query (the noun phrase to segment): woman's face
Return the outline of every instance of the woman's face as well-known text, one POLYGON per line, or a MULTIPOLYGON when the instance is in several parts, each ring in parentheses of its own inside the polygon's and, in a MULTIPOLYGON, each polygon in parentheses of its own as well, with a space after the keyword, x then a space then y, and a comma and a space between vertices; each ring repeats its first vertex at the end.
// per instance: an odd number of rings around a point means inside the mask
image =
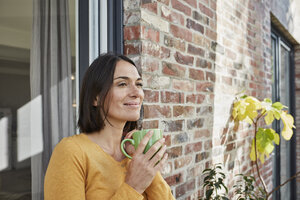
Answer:
POLYGON ((140 116, 140 111, 143 99, 144 99, 143 84, 142 80, 135 66, 128 62, 122 60, 117 62, 114 74, 113 83, 111 89, 110 89, 105 101, 105 105, 109 106, 108 110, 107 119, 112 123, 116 122, 137 121, 140 116))

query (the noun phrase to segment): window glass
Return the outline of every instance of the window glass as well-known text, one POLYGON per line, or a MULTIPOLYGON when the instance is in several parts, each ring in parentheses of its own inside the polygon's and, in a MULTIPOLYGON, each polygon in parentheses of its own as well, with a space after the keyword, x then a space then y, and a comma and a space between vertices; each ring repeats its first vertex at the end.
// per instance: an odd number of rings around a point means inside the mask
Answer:
MULTIPOLYGON (((290 53, 289 49, 284 46, 286 45, 280 44, 280 61, 279 66, 280 70, 280 101, 289 108, 290 108, 290 88, 289 79, 290 59, 289 55, 290 53)), ((289 141, 284 140, 281 135, 280 152, 280 178, 281 182, 282 182, 286 180, 290 177, 290 159, 289 161, 290 155, 289 149, 290 141, 289 141)), ((290 199, 290 187, 289 182, 286 186, 282 187, 280 192, 281 196, 281 200, 286 200, 290 199)), ((280 128, 282 131, 283 127, 283 123, 280 124, 280 128)), ((290 114, 290 109, 289 112, 290 114)))
MULTIPOLYGON (((71 97, 70 106, 73 110, 71 120, 73 121, 72 128, 75 129, 76 89, 76 73, 75 67, 76 43, 75 38, 76 34, 75 23, 75 0, 69 0, 66 8, 67 12, 61 14, 61 16, 68 15, 68 21, 64 24, 59 24, 59 30, 65 29, 68 40, 67 44, 65 41, 54 42, 47 40, 45 48, 52 48, 56 45, 70 44, 70 47, 66 47, 70 53, 65 55, 69 55, 70 72, 65 72, 71 76, 60 77, 53 75, 56 71, 36 71, 43 68, 32 68, 33 64, 32 61, 37 59, 32 47, 38 42, 43 41, 44 33, 38 32, 33 23, 33 19, 41 19, 37 16, 34 16, 34 0, 0 0, 0 105, 0 199, 41 199, 43 183, 35 180, 42 180, 44 169, 47 163, 43 163, 42 167, 40 171, 35 170, 34 165, 39 165, 36 160, 39 155, 44 155, 46 147, 51 143, 50 150, 55 144, 55 138, 50 138, 45 136, 45 120, 42 116, 48 112, 44 109, 47 102, 52 102, 53 107, 55 107, 54 101, 55 93, 60 90, 65 81, 70 82, 70 95, 71 97), (33 98, 33 93, 38 86, 42 90, 46 81, 52 81, 56 79, 58 84, 48 86, 49 94, 54 94, 47 96, 40 92, 33 98), (43 74, 40 78, 37 74, 43 74), (35 77, 34 81, 31 77, 35 77)), ((52 51, 46 55, 51 59, 54 54, 62 54, 66 52, 52 51)), ((56 125, 53 122, 48 129, 54 130, 56 125)), ((58 97, 56 101, 63 101, 65 97, 58 97)), ((50 35, 51 30, 45 32, 50 35)), ((41 55, 41 64, 44 59, 41 55)), ((48 121, 54 121, 50 117, 48 121)), ((53 63, 57 61, 53 59, 53 63)), ((58 127, 61 126, 58 122, 58 127)))

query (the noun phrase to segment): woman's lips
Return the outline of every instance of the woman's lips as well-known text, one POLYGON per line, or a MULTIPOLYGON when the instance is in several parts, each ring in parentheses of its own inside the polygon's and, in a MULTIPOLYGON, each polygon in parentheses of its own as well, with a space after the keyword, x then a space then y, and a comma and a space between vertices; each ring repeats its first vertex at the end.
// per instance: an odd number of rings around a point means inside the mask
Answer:
POLYGON ((140 104, 138 103, 125 103, 124 105, 131 108, 139 108, 140 106, 140 104))

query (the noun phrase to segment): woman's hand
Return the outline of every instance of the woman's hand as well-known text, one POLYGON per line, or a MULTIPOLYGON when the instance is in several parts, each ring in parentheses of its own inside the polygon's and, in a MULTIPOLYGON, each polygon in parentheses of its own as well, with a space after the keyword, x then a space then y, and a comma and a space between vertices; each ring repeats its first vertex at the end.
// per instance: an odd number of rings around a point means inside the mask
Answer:
POLYGON ((133 156, 132 160, 129 165, 126 177, 125 182, 132 187, 138 192, 142 194, 151 183, 153 179, 157 172, 162 170, 167 159, 167 154, 165 153, 166 149, 166 145, 164 145, 165 139, 163 138, 158 141, 144 154, 142 154, 150 138, 152 137, 153 133, 151 130, 143 138, 133 156), (155 153, 155 155, 152 159, 152 157, 155 153))
MULTIPOLYGON (((135 147, 129 142, 125 142, 125 150, 129 155, 133 155, 135 152, 135 147)), ((128 132, 125 137, 124 139, 132 139, 132 134, 138 130, 133 130, 129 132, 128 132)))

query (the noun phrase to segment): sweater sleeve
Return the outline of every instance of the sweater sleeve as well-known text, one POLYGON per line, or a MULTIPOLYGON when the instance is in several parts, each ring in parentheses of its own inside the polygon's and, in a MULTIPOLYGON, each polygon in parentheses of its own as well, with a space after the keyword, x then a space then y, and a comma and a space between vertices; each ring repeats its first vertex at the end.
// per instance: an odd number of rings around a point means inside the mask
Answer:
POLYGON ((159 199, 170 200, 175 200, 175 199, 172 194, 169 186, 163 178, 159 172, 158 172, 154 178, 152 182, 145 192, 146 192, 148 199, 149 200, 155 200, 159 199))
POLYGON ((67 139, 63 139, 55 148, 53 152, 46 172, 44 184, 44 199, 47 200, 85 200, 85 170, 84 165, 83 153, 80 148, 76 143, 71 140, 67 139))
POLYGON ((144 196, 139 193, 130 186, 124 182, 116 192, 110 200, 144 200, 144 196))

